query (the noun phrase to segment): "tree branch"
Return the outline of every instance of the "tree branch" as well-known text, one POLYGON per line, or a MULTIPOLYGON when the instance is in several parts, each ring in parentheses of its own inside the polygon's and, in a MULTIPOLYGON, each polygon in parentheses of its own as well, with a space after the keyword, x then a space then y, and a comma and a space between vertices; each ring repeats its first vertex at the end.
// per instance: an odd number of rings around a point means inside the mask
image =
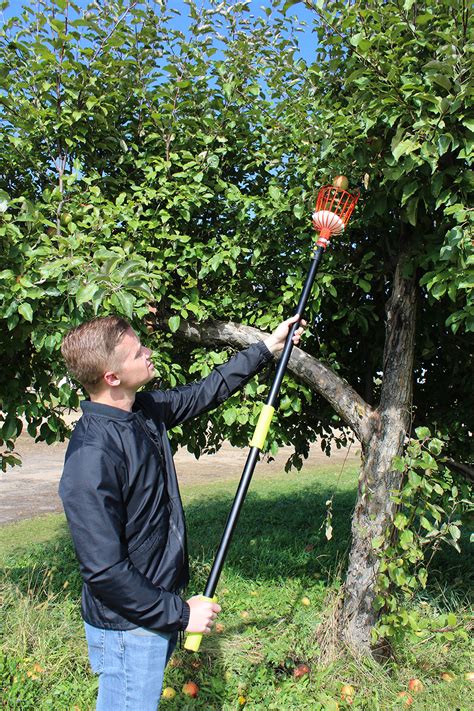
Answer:
POLYGON ((456 473, 461 475, 465 477, 471 484, 474 484, 474 467, 467 464, 461 463, 455 461, 450 459, 446 459, 445 463, 448 468, 456 473))
MULTIPOLYGON (((295 346, 290 359, 288 369, 310 388, 325 398, 344 421, 353 431, 358 440, 363 444, 368 442, 372 429, 371 417, 374 411, 352 387, 325 364, 295 346)), ((228 344, 240 348, 245 348, 257 341, 265 339, 269 334, 256 328, 232 322, 218 321, 199 323, 181 320, 177 333, 186 340, 206 344, 228 344)), ((167 327, 167 317, 157 316, 155 323, 160 327, 167 327)))

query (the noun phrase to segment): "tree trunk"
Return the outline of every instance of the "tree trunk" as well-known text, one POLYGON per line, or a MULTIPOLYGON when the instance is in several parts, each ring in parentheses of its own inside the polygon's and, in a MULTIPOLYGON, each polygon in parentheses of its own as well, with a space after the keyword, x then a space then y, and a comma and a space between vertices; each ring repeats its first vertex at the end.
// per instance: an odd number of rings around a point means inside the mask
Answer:
POLYGON ((402 256, 396 266, 392 294, 386 306, 386 332, 384 354, 382 390, 380 404, 371 419, 372 431, 367 441, 362 444, 363 460, 359 482, 358 497, 352 521, 352 544, 347 575, 344 590, 344 597, 341 619, 340 637, 357 653, 368 653, 371 648, 371 631, 378 618, 374 605, 376 590, 376 581, 379 565, 378 557, 372 547, 372 540, 391 528, 396 507, 391 498, 391 493, 400 488, 402 474, 392 469, 393 456, 402 454, 405 437, 410 428, 412 399, 412 377, 416 312, 416 287, 414 277, 406 278, 402 275, 404 261, 402 256))

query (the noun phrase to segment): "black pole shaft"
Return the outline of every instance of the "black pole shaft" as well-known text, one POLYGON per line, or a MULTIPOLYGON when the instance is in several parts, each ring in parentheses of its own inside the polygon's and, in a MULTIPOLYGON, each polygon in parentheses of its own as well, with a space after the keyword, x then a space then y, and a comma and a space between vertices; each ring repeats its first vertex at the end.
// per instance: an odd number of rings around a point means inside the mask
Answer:
MULTIPOLYGON (((206 586, 204 595, 210 598, 214 596, 230 544, 251 479, 253 475, 260 451, 259 447, 253 446, 250 450, 226 524, 206 586)), ((277 400, 279 391, 294 344, 292 340, 295 332, 299 326, 299 322, 295 322, 289 331, 266 404, 274 406, 277 400)), ((320 261, 324 252, 323 247, 318 247, 314 252, 305 282, 296 311, 302 320, 311 291, 320 261)))
MULTIPOLYGON (((299 322, 296 322, 291 328, 286 340, 284 348, 281 356, 278 365, 272 386, 266 402, 269 405, 275 406, 281 385, 294 345, 292 340, 295 332, 299 326, 299 322)), ((323 247, 318 247, 314 253, 301 295, 296 309, 295 314, 299 314, 301 319, 303 318, 305 309, 310 295, 319 264, 322 258, 324 251, 323 247)))
POLYGON ((260 451, 258 447, 252 447, 248 455, 247 459, 231 509, 226 524, 215 558, 213 565, 206 584, 204 595, 210 598, 214 596, 228 550, 240 513, 258 458, 260 451))

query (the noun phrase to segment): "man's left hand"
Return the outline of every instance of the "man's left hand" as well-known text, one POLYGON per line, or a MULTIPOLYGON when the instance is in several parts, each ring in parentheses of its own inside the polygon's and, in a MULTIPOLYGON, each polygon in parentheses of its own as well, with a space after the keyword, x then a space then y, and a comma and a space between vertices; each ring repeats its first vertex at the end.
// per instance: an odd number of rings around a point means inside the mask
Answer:
MULTIPOLYGON (((287 337, 292 325, 300 320, 300 315, 296 313, 296 315, 282 322, 271 335, 264 342, 268 349, 274 354, 279 353, 283 348, 287 337)), ((306 320, 301 320, 300 324, 293 336, 293 341, 294 345, 298 345, 307 324, 306 320)))

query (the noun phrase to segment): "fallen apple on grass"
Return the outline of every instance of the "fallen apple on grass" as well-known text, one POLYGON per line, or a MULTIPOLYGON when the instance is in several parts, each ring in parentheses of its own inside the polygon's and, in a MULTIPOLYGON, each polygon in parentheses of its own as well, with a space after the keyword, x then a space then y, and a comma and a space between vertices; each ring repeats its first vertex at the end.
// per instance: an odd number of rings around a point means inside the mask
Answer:
POLYGON ((474 672, 466 672, 464 676, 465 680, 474 683, 474 672))
POLYGON ((176 695, 176 691, 171 687, 165 687, 162 692, 162 698, 166 700, 170 700, 174 698, 176 695))
POLYGON ((346 701, 350 704, 352 703, 353 697, 355 693, 355 688, 351 685, 347 684, 344 684, 341 688, 341 700, 346 701))
POLYGON ((406 706, 410 706, 413 702, 413 698, 409 695, 407 691, 400 691, 397 695, 398 698, 405 701, 404 705, 406 706))
POLYGON ((295 667, 293 671, 293 678, 298 679, 310 673, 310 667, 306 664, 302 663, 295 667))
POLYGON ((199 692, 199 688, 197 684, 193 681, 189 681, 184 684, 182 688, 182 692, 186 695, 192 698, 196 698, 197 697, 199 692))
POLYGON ((455 680, 455 676, 451 673, 447 672, 443 672, 441 675, 441 679, 446 682, 451 682, 455 680))
POLYGON ((422 682, 418 679, 417 678, 413 678, 409 680, 408 685, 408 689, 413 693, 420 693, 424 690, 424 686, 422 682))
POLYGON ((309 598, 305 596, 301 599, 301 603, 305 606, 309 606, 311 603, 309 598))

